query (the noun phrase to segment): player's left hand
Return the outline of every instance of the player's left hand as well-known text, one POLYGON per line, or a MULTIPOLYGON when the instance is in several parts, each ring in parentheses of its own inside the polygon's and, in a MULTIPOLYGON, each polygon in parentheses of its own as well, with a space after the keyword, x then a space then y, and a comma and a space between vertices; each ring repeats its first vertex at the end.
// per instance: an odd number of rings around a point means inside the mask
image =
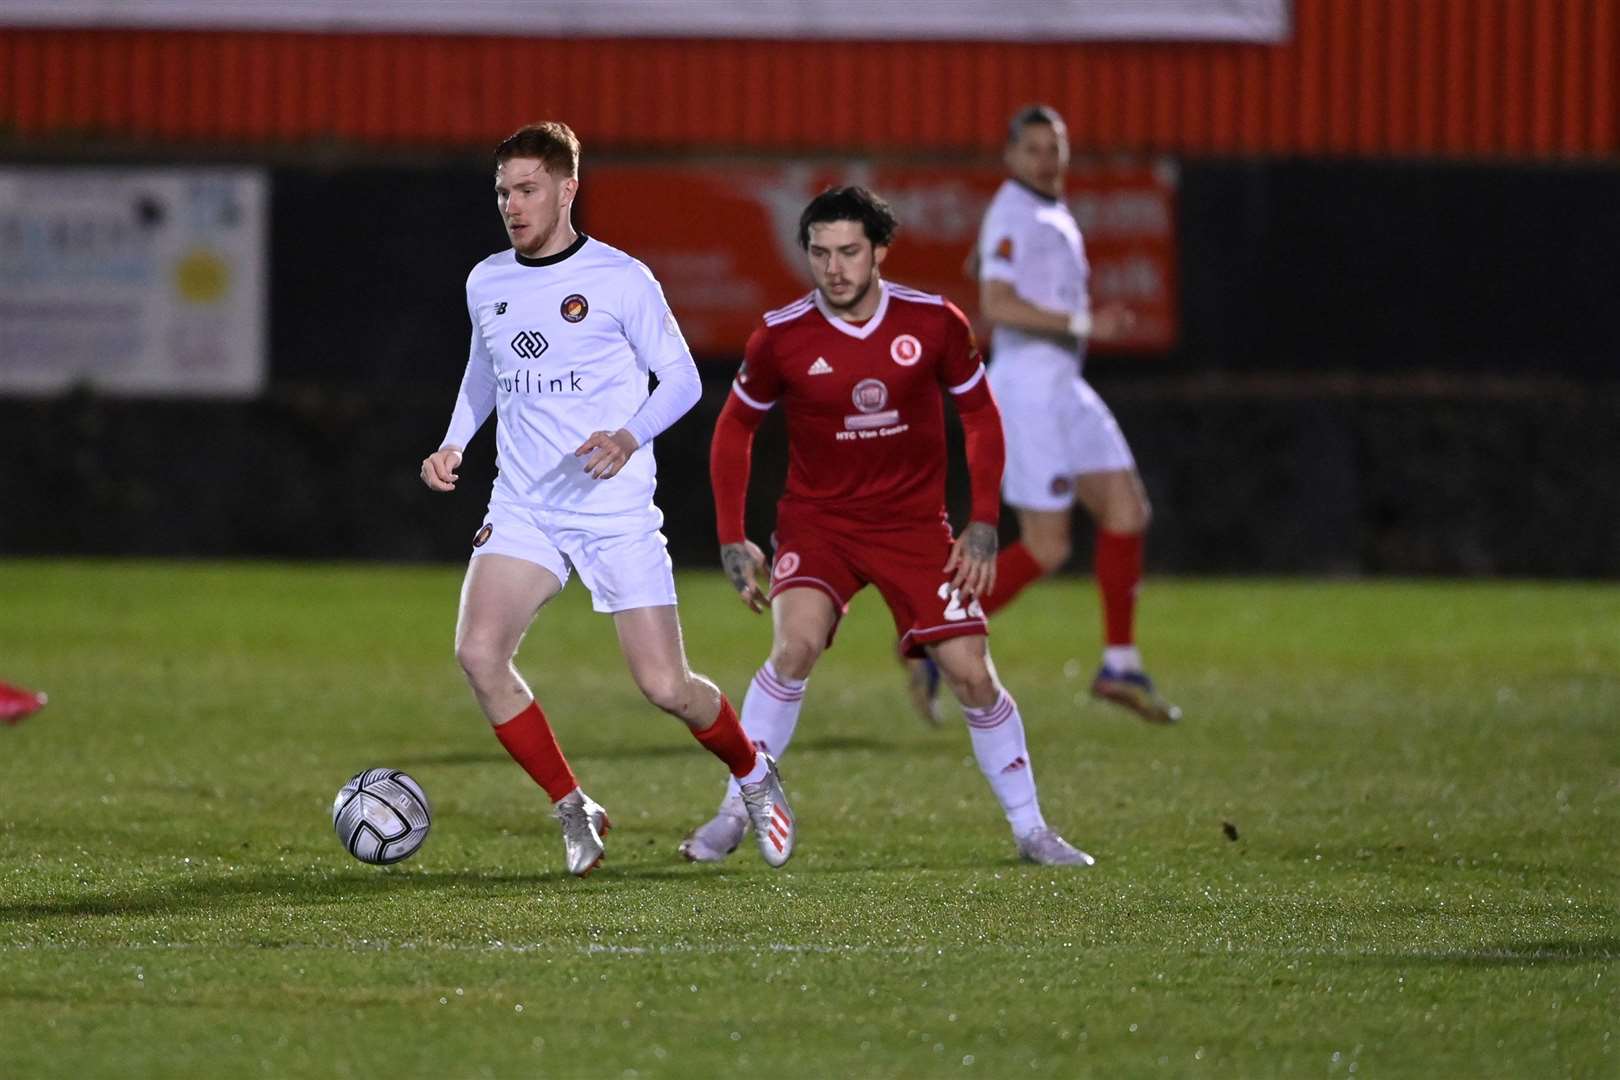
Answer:
POLYGON ((999 539, 996 527, 984 522, 971 522, 965 527, 953 546, 949 559, 943 569, 948 574, 955 572, 950 585, 966 597, 980 598, 988 596, 994 587, 999 539))
POLYGON ((597 431, 592 433, 575 452, 576 458, 590 454, 584 464, 584 469, 594 479, 609 479, 619 472, 639 445, 636 439, 626 429, 622 428, 615 432, 597 431))

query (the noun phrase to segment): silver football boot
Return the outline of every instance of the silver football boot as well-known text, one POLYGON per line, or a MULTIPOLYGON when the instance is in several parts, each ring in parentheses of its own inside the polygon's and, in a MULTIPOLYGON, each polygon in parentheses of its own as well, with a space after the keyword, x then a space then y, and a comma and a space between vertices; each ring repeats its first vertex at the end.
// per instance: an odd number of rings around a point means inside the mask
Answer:
POLYGON ((1051 866, 1072 866, 1089 867, 1095 864, 1094 858, 1070 844, 1053 829, 1044 825, 1018 838, 1017 845, 1020 856, 1024 859, 1037 864, 1051 866))
POLYGON ((589 875, 603 861, 604 849, 602 839, 612 827, 604 807, 589 798, 581 789, 577 788, 554 804, 553 815, 561 825, 568 871, 581 878, 589 875))
POLYGON ((680 844, 679 852, 691 862, 720 863, 739 846, 749 827, 748 812, 740 794, 731 794, 724 801, 715 817, 692 830, 680 844))
POLYGON ((741 795, 761 853, 768 865, 778 868, 786 863, 793 853, 796 837, 796 824, 782 786, 775 759, 766 754, 767 774, 759 783, 741 785, 741 795))

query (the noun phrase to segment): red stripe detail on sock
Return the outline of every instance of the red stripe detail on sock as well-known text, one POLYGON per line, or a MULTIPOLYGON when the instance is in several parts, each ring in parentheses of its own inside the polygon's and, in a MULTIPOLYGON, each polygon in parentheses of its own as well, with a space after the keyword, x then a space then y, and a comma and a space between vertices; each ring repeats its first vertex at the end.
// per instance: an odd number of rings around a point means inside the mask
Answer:
POLYGON ((1137 593, 1142 575, 1144 542, 1142 534, 1124 534, 1098 530, 1096 535, 1095 572, 1102 601, 1105 641, 1108 646, 1128 646, 1134 643, 1134 612, 1137 593))
POLYGON ((987 616, 1006 606, 1028 585, 1044 575, 1044 570, 1025 546, 1020 542, 1015 542, 999 552, 996 565, 996 581, 992 593, 986 597, 980 597, 980 604, 987 616))
POLYGON ((693 733, 698 742, 726 764, 734 777, 741 778, 746 776, 753 770, 756 756, 756 747, 743 730, 733 707, 727 698, 722 694, 719 712, 715 719, 707 728, 693 733))
POLYGON ((510 720, 494 727, 495 734, 507 751, 544 790, 553 802, 562 798, 579 786, 537 701, 532 701, 529 706, 510 720))
POLYGON ((762 666, 756 673, 756 677, 763 679, 781 694, 790 697, 802 697, 805 692, 806 684, 803 680, 799 681, 797 686, 792 686, 785 680, 769 671, 766 667, 762 666))
POLYGON ((1015 709, 1015 704, 1008 694, 1003 693, 996 703, 982 710, 964 709, 964 716, 969 726, 981 730, 989 729, 999 726, 1011 717, 1015 709))
POLYGON ((767 677, 763 670, 757 673, 753 681, 762 693, 784 703, 791 703, 803 700, 804 690, 792 691, 782 687, 767 677))

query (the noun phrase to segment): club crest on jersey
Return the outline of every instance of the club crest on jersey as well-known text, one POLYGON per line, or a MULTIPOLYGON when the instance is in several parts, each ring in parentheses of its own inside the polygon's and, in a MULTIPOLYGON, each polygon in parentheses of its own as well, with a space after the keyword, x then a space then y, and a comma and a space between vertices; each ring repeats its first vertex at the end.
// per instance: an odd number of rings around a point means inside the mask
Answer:
POLYGON ((786 552, 777 557, 773 571, 773 577, 778 580, 784 579, 796 572, 800 564, 800 558, 798 554, 793 552, 786 552))
POLYGON ((589 310, 589 306, 585 297, 580 294, 571 294, 564 299, 560 306, 560 314, 565 321, 571 323, 578 323, 585 318, 589 310))
POLYGON ((904 367, 914 366, 922 357, 922 348, 918 339, 910 334, 902 334, 893 339, 890 348, 891 358, 898 364, 904 367))
POLYGON ((493 525, 486 522, 476 534, 472 546, 476 548, 482 547, 491 537, 493 530, 493 525))

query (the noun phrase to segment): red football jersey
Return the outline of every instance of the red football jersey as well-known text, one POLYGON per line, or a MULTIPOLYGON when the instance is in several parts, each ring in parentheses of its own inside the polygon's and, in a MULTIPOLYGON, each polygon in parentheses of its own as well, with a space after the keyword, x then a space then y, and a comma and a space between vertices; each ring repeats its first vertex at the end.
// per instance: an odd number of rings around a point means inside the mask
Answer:
POLYGON ((745 361, 732 390, 744 403, 763 412, 780 402, 786 408, 790 462, 782 503, 853 518, 880 521, 938 519, 944 511, 947 460, 942 390, 976 399, 987 394, 983 368, 968 320, 957 307, 941 297, 884 281, 877 311, 862 325, 845 322, 827 309, 819 291, 766 315, 746 346, 745 361))

